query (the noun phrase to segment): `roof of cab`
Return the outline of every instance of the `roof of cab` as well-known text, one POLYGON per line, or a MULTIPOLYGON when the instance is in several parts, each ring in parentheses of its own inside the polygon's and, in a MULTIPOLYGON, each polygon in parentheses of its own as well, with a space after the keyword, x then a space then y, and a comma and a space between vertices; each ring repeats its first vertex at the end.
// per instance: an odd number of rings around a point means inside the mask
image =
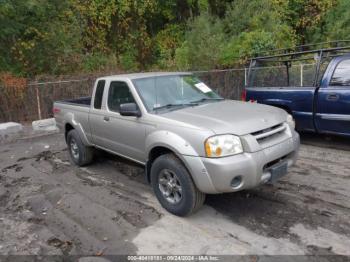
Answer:
POLYGON ((99 77, 99 79, 107 79, 111 80, 120 79, 135 79, 152 77, 163 76, 182 75, 189 75, 193 73, 187 72, 146 72, 144 73, 135 73, 127 74, 113 75, 109 76, 99 77))

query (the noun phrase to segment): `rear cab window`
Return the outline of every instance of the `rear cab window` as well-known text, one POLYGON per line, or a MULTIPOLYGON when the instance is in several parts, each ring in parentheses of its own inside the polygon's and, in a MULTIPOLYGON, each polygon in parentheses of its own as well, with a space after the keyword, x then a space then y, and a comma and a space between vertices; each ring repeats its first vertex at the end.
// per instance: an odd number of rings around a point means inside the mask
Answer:
POLYGON ((350 86, 350 59, 346 59, 338 63, 329 84, 331 86, 350 86))
POLYGON ((94 108, 97 109, 101 109, 102 105, 102 102, 104 90, 105 84, 105 80, 99 80, 97 84, 96 91, 95 90, 94 104, 94 108))

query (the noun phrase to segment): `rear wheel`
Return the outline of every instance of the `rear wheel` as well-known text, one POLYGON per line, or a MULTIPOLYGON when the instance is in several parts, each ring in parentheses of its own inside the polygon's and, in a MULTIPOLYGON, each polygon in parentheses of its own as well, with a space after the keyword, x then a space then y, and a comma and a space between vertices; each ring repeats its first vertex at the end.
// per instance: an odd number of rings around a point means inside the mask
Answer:
POLYGON ((93 148, 84 145, 77 131, 73 129, 67 134, 67 143, 68 149, 71 159, 75 164, 79 166, 83 166, 87 165, 91 163, 93 158, 93 148))
POLYGON ((205 198, 205 194, 199 191, 194 184, 190 175, 183 163, 173 154, 165 154, 157 158, 152 165, 151 170, 151 183, 156 196, 163 207, 169 212, 178 216, 186 216, 198 210, 203 205, 205 198))

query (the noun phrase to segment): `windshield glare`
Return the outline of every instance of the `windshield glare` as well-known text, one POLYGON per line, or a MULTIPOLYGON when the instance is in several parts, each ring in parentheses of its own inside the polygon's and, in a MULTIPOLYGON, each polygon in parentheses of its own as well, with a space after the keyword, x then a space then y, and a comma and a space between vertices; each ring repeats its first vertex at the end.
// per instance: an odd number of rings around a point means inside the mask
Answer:
POLYGON ((148 111, 152 111, 169 105, 187 105, 192 103, 203 102, 209 100, 222 99, 219 95, 193 75, 172 75, 170 76, 160 76, 137 79, 133 79, 133 83, 137 90, 142 100, 148 111))

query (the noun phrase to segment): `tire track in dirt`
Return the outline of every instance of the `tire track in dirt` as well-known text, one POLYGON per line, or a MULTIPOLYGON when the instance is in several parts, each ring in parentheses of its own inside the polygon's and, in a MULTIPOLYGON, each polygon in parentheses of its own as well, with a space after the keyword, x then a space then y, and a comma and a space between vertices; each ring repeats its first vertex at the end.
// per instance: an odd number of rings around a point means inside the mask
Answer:
MULTIPOLYGON (((265 185, 256 189, 230 194, 209 196, 206 203, 221 213, 229 217, 233 222, 244 226, 259 234, 279 238, 287 236, 296 243, 301 243, 300 236, 295 235, 291 229, 294 225, 301 224, 310 229, 325 228, 338 234, 350 236, 350 201, 350 183, 349 179, 350 175, 350 152, 340 150, 325 148, 320 149, 310 145, 302 145, 297 165, 290 169, 289 175, 272 186, 265 185)), ((321 249, 309 247, 309 253, 317 253, 321 249)))
MULTIPOLYGON (((92 255, 102 251, 105 254, 128 253, 136 252, 137 247, 132 240, 141 231, 147 230, 163 220, 167 222, 166 226, 176 226, 171 231, 175 239, 181 235, 181 228, 189 228, 196 227, 198 235, 188 236, 187 243, 202 242, 195 238, 206 236, 209 242, 226 244, 222 248, 206 246, 198 247, 203 252, 213 250, 219 251, 232 250, 232 242, 240 251, 278 252, 280 244, 288 250, 302 250, 314 254, 330 254, 343 249, 339 246, 332 249, 324 245, 325 239, 319 240, 303 236, 303 230, 295 230, 305 227, 304 231, 315 235, 323 231, 322 239, 330 230, 336 243, 337 234, 347 241, 346 236, 350 236, 349 212, 349 165, 350 153, 346 151, 302 145, 297 165, 291 169, 289 175, 273 186, 265 186, 252 190, 230 194, 208 196, 206 204, 213 208, 205 207, 201 214, 211 217, 173 218, 159 208, 149 186, 145 183, 143 168, 114 156, 102 153, 90 167, 78 168, 70 164, 63 137, 56 135, 40 139, 10 145, 0 153, 0 159, 5 172, 0 172, 0 212, 4 222, 0 222, 0 228, 7 228, 5 232, 0 232, 0 241, 6 241, 17 248, 17 253, 61 254, 63 253, 92 255), (261 237, 270 243, 267 249, 253 239, 261 237), (216 217, 232 231, 227 231, 215 222, 216 217), (28 237, 22 240, 23 235, 18 230, 19 224, 28 237), (216 234, 208 226, 212 225, 221 232, 216 234), (34 147, 30 154, 24 153, 26 148, 34 147), (205 235, 211 231, 214 235, 205 235), (206 224, 207 219, 213 224, 206 224), (46 149, 48 143, 51 150, 46 149)), ((9 245, 0 250, 1 254, 14 250, 9 245)), ((159 232, 160 228, 155 227, 153 233, 159 232)))
MULTIPOLYGON (((15 215, 18 221, 23 220, 20 214, 24 212, 28 214, 23 223, 27 224, 28 231, 35 235, 38 235, 38 239, 32 239, 31 245, 41 246, 40 251, 33 249, 28 245, 21 251, 25 253, 40 252, 52 254, 59 251, 68 254, 84 254, 93 255, 103 250, 103 254, 112 254, 135 253, 135 247, 131 242, 132 237, 137 234, 138 230, 151 224, 160 217, 159 212, 147 204, 142 194, 133 192, 128 186, 128 182, 137 183, 132 181, 127 177, 117 172, 112 172, 122 178, 123 183, 116 181, 105 179, 87 170, 81 169, 71 165, 68 160, 66 150, 57 150, 53 151, 47 150, 28 156, 18 158, 17 163, 6 166, 1 173, 1 181, 6 181, 6 185, 11 188, 0 196, 5 217, 12 217, 14 211, 21 210, 15 215), (70 243, 67 249, 65 243, 70 243)), ((7 246, 0 253, 12 252, 22 244, 14 242, 13 247, 7 246)), ((15 228, 11 228, 15 235, 19 235, 15 228)), ((7 238, 0 234, 0 241, 7 238)), ((142 192, 143 188, 135 187, 142 192)))

